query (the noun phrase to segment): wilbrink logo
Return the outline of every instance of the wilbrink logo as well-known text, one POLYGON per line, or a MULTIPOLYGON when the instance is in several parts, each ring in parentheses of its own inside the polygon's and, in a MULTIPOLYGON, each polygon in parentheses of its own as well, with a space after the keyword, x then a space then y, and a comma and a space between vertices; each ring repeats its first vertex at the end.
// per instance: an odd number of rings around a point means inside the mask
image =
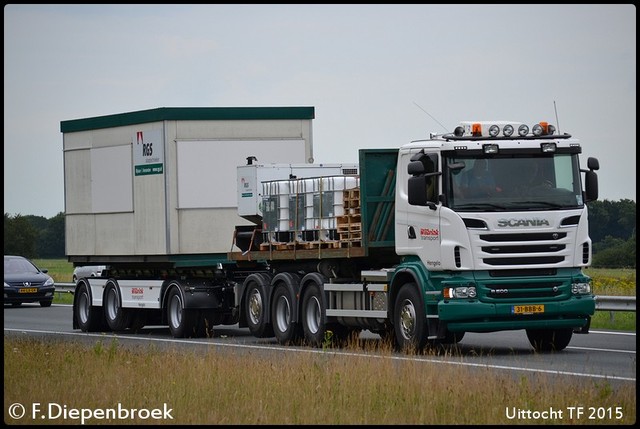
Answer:
POLYGON ((142 131, 138 131, 137 134, 137 144, 143 144, 144 142, 143 137, 143 133, 142 131))
POLYGON ((439 230, 435 228, 421 228, 420 231, 420 235, 422 240, 437 240, 439 236, 439 230))

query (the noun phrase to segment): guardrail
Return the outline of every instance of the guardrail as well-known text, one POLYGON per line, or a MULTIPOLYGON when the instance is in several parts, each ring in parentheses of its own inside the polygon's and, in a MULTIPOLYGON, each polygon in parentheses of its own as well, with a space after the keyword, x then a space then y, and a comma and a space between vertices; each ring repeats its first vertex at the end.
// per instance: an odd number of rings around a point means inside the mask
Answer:
POLYGON ((56 291, 54 292, 59 293, 74 293, 75 289, 75 283, 56 283, 55 285, 56 291))
MULTIPOLYGON (((625 311, 636 312, 636 296, 596 296, 596 311, 625 311)), ((75 290, 75 283, 55 283, 56 293, 73 293, 75 290)))
POLYGON ((607 311, 629 311, 636 312, 636 296, 596 296, 596 310, 607 311))

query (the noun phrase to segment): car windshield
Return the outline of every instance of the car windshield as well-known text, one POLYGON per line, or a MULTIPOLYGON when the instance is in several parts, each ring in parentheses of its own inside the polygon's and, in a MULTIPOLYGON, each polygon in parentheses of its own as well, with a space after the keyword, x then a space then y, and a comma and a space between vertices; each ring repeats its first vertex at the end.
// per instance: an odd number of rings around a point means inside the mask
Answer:
POLYGON ((449 188, 447 192, 449 205, 453 210, 461 211, 537 210, 551 208, 572 208, 581 207, 583 203, 577 155, 567 154, 556 154, 547 156, 531 155, 524 156, 506 155, 498 155, 490 158, 472 157, 452 157, 445 160, 445 165, 462 164, 464 168, 448 169, 449 188))
POLYGON ((25 259, 19 258, 4 258, 4 274, 27 273, 37 273, 40 271, 34 265, 25 259))

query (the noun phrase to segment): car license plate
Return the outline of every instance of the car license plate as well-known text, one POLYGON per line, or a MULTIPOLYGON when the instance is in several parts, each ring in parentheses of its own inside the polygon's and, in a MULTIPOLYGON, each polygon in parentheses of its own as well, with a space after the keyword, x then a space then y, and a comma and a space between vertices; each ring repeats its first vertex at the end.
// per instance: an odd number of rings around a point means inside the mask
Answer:
POLYGON ((38 288, 20 288, 19 291, 19 293, 36 293, 38 292, 38 288))
POLYGON ((512 312, 513 314, 517 314, 524 315, 529 314, 544 313, 544 305, 533 304, 531 305, 517 305, 512 307, 512 312))

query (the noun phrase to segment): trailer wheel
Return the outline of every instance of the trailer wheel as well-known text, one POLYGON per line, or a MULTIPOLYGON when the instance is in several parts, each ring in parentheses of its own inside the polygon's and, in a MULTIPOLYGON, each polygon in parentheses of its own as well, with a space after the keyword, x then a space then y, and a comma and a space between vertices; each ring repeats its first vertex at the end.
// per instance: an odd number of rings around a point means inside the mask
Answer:
POLYGON ((566 348, 571 340, 574 331, 570 328, 566 328, 564 329, 527 329, 526 332, 528 340, 534 349, 538 352, 543 352, 560 351, 566 348))
POLYGON ((427 327, 424 306, 415 283, 407 283, 401 287, 395 302, 394 311, 394 324, 396 341, 396 345, 399 351, 403 351, 409 353, 416 353, 420 351, 425 347, 428 338, 427 331, 427 327))
POLYGON ((167 318, 171 334, 175 338, 185 338, 199 335, 196 328, 198 316, 198 312, 193 310, 188 310, 184 308, 184 303, 178 287, 173 287, 169 293, 167 301, 167 318))
POLYGON ((272 315, 271 319, 273 323, 273 328, 274 334, 279 344, 286 345, 297 342, 301 336, 299 324, 293 319, 295 299, 290 293, 287 287, 280 283, 275 289, 272 304, 272 315))
POLYGON ((253 280, 247 284, 247 298, 246 303, 247 325, 252 335, 258 338, 273 337, 273 329, 271 324, 267 323, 268 307, 268 300, 265 294, 265 290, 257 281, 253 280))
POLYGON ((317 347, 322 346, 325 339, 326 327, 324 322, 325 318, 325 314, 322 303, 322 293, 319 286, 315 283, 310 283, 305 293, 302 304, 302 326, 305 339, 310 346, 317 347))
POLYGON ((119 292, 116 285, 111 281, 109 281, 106 286, 105 294, 103 303, 105 318, 109 328, 115 331, 123 331, 127 329, 131 326, 132 317, 132 313, 127 309, 122 308, 122 306, 119 292))
POLYGON ((74 295, 74 316, 78 327, 84 332, 94 332, 103 330, 105 326, 102 308, 92 306, 92 302, 88 286, 84 281, 77 284, 77 285, 74 295))

